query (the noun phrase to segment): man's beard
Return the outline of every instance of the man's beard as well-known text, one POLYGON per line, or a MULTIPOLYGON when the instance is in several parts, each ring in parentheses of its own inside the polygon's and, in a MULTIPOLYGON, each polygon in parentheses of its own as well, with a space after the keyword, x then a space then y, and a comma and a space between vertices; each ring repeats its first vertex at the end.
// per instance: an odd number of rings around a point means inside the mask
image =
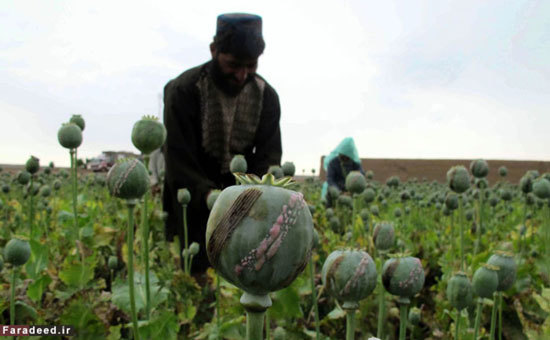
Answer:
POLYGON ((231 79, 234 79, 232 75, 223 73, 219 64, 217 58, 213 58, 212 61, 211 74, 215 84, 218 88, 228 95, 233 96, 237 96, 247 83, 254 77, 250 73, 245 81, 242 85, 240 85, 232 82, 231 79))

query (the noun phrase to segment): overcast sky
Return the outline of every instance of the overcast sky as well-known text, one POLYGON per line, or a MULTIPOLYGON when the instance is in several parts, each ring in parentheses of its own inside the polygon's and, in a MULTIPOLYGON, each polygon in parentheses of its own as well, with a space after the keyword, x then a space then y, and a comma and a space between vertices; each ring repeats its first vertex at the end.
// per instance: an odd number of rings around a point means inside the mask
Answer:
POLYGON ((31 154, 40 158, 43 164, 69 165, 69 153, 57 143, 57 129, 74 114, 81 114, 87 121, 79 156, 91 158, 104 150, 125 150, 137 152, 130 140, 131 127, 142 115, 162 113, 162 94, 165 83, 187 69, 210 60, 208 46, 214 34, 217 15, 226 12, 248 12, 262 15, 266 49, 259 61, 258 71, 279 93, 282 111, 283 161, 294 161, 298 170, 318 168, 321 155, 327 154, 346 136, 354 137, 361 157, 390 158, 465 158, 550 160, 550 1, 512 0, 476 1, 318 1, 35 1, 1 1, 0 6, 0 163, 23 163, 31 154))

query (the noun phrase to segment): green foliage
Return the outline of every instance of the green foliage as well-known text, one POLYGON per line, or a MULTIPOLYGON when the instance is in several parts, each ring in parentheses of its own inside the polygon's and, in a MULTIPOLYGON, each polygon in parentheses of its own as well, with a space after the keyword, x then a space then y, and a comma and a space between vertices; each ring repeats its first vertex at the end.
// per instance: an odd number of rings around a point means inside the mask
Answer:
MULTIPOLYGON (((127 281, 117 280, 114 284, 112 290, 112 302, 120 309, 128 313, 130 312, 130 308, 129 291, 127 281)), ((168 290, 159 286, 159 281, 155 274, 151 271, 150 275, 151 307, 154 308, 164 302, 168 297, 168 290)), ((134 273, 135 300, 136 306, 136 310, 138 313, 145 308, 146 297, 145 276, 141 273, 134 273)))

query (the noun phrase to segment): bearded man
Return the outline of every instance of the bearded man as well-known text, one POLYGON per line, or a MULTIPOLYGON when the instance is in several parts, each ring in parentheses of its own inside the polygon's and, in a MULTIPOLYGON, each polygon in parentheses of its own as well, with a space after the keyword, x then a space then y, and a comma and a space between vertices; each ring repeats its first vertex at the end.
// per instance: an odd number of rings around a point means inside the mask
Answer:
POLYGON ((201 252, 193 258, 192 272, 204 272, 209 265, 206 254, 205 237, 206 225, 209 213, 206 203, 207 195, 214 189, 222 189, 235 183, 235 179, 230 172, 229 164, 235 154, 244 155, 248 165, 248 172, 260 176, 266 173, 269 166, 280 164, 282 151, 279 122, 280 108, 277 92, 256 72, 259 56, 263 53, 265 45, 262 35, 262 18, 256 15, 240 13, 230 13, 218 16, 216 34, 210 46, 212 61, 185 71, 181 75, 167 83, 164 90, 164 121, 167 131, 167 138, 163 149, 166 165, 163 198, 163 208, 168 214, 166 222, 166 236, 169 241, 177 235, 182 245, 184 240, 182 207, 177 200, 177 190, 185 187, 191 192, 191 200, 188 206, 188 230, 189 244, 194 241, 199 243, 201 252))

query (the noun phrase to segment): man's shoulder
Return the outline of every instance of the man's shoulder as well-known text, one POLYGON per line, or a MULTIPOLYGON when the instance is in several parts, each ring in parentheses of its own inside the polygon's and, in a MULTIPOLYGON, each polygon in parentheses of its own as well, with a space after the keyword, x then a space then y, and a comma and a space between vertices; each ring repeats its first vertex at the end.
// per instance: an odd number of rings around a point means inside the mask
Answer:
POLYGON ((267 96, 273 97, 278 99, 278 95, 275 89, 269 84, 267 80, 260 75, 256 73, 255 76, 264 82, 265 86, 264 87, 264 97, 267 96))
POLYGON ((179 76, 171 80, 166 84, 165 89, 172 89, 183 90, 193 88, 199 79, 206 66, 208 65, 208 62, 189 69, 180 74, 179 76))

